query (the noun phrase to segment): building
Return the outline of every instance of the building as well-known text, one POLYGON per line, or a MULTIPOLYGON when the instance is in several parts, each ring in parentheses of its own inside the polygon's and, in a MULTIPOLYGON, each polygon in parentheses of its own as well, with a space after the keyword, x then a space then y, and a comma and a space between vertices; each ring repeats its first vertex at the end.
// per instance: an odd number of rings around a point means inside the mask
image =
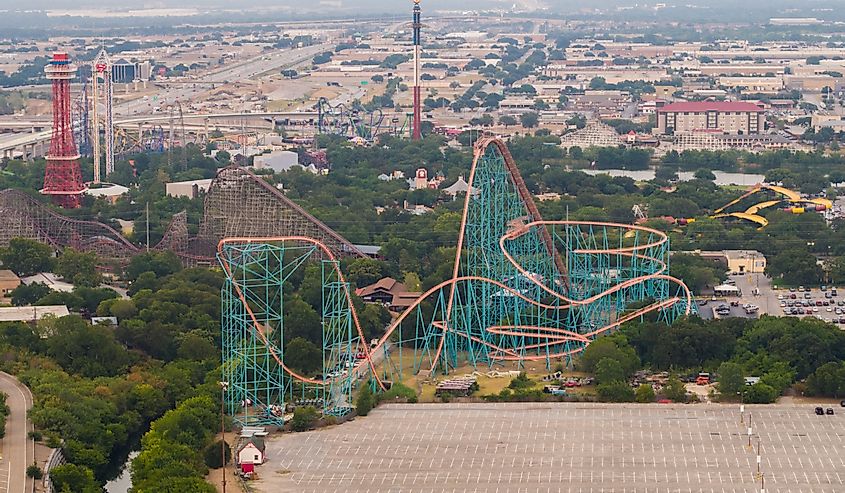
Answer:
POLYGON ((242 466, 247 464, 252 465, 263 464, 265 461, 265 444, 262 438, 253 436, 241 445, 237 453, 237 462, 242 466))
POLYGON ((288 151, 274 151, 270 153, 255 156, 253 167, 256 169, 271 169, 277 173, 288 171, 295 167, 302 167, 299 163, 299 157, 296 152, 288 151))
POLYGON ((706 101, 702 102, 683 102, 668 104, 657 110, 657 127, 656 132, 663 135, 670 134, 685 134, 697 132, 717 132, 733 134, 760 134, 765 128, 765 110, 755 104, 746 102, 731 102, 706 101))
POLYGON ((21 284, 21 281, 17 275, 11 270, 0 270, 0 298, 8 298, 11 292, 21 284))
POLYGON ((759 252, 752 250, 725 250, 724 254, 727 260, 728 268, 729 272, 744 273, 765 273, 767 262, 765 256, 759 252))
POLYGON ((362 298, 363 301, 369 303, 379 303, 385 305, 392 311, 402 311, 418 299, 421 293, 409 291, 405 285, 388 276, 371 285, 356 290, 356 295, 362 298))
POLYGON ((67 293, 72 292, 75 287, 73 284, 63 281, 56 275, 52 273, 41 273, 21 279, 22 283, 28 285, 35 283, 40 283, 45 285, 54 291, 63 292, 67 293))
POLYGON ((197 198, 201 192, 203 193, 207 192, 212 183, 213 179, 190 180, 189 181, 166 183, 166 195, 174 197, 180 197, 197 198))
POLYGON ((137 75, 137 68, 135 63, 121 59, 112 63, 111 68, 112 76, 112 81, 116 83, 128 83, 133 81, 138 78, 137 75))
POLYGON ((767 262, 765 256, 759 252, 754 250, 734 250, 712 251, 698 251, 686 252, 687 253, 697 255, 711 260, 725 267, 728 272, 746 274, 761 274, 765 273, 767 262))
POLYGON ((64 305, 57 305, 55 306, 36 306, 14 307, 0 307, 0 322, 34 322, 40 320, 46 316, 51 316, 59 318, 70 315, 68 308, 64 305))

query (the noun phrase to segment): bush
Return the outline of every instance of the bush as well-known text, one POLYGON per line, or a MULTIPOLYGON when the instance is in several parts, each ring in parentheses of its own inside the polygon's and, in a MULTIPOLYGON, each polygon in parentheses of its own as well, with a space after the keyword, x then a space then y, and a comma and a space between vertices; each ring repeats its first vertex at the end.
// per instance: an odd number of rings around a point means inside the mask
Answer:
POLYGON ((365 384, 359 391, 356 401, 356 411, 359 416, 367 416, 374 406, 375 404, 375 398, 369 384, 365 384))
POLYGON ((520 372, 520 374, 509 383, 508 388, 516 390, 521 389, 529 388, 533 386, 533 382, 530 380, 525 372, 520 372))
POLYGON ((625 381, 615 381, 608 383, 598 385, 597 390, 598 399, 605 402, 633 402, 635 399, 635 392, 625 381))
POLYGON ((39 466, 35 462, 27 467, 26 472, 27 477, 32 478, 36 480, 40 480, 43 476, 43 472, 39 466))
POLYGON ((757 383, 749 388, 745 395, 744 400, 746 403, 757 404, 767 404, 772 403, 778 398, 778 393, 776 389, 771 386, 764 383, 757 383))
POLYGON ((654 401, 656 396, 654 390, 650 384, 642 384, 636 391, 636 402, 641 403, 649 403, 654 401))
POLYGON ((231 450, 229 445, 219 440, 208 445, 204 452, 204 461, 207 466, 212 469, 218 469, 223 467, 222 459, 224 453, 227 465, 231 460, 231 450), (221 455, 221 444, 224 448, 224 452, 221 455))
POLYGON ((318 418, 318 412, 316 408, 312 406, 298 407, 294 412, 294 415, 291 421, 291 427, 293 431, 300 432, 306 431, 312 429, 315 425, 318 418))
POLYGON ((42 441, 43 437, 42 433, 40 431, 34 430, 29 432, 28 433, 28 438, 34 441, 38 442, 42 441))
POLYGON ((398 398, 400 399, 404 398, 410 403, 417 403, 417 395, 415 391, 409 387, 399 382, 395 382, 388 391, 381 395, 378 399, 379 402, 390 402, 398 398))

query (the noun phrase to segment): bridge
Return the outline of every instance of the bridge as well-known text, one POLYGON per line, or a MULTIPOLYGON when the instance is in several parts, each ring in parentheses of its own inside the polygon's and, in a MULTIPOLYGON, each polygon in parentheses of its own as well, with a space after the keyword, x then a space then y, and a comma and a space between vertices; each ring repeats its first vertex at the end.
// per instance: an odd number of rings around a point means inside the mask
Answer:
MULTIPOLYGON (((316 111, 282 111, 278 112, 239 112, 209 114, 205 113, 186 113, 179 117, 167 115, 154 115, 126 118, 115 122, 115 128, 142 128, 149 126, 168 124, 173 121, 197 122, 187 127, 207 134, 209 125, 213 122, 217 124, 226 124, 234 128, 245 126, 251 130, 263 128, 271 129, 280 121, 294 122, 304 126, 316 126, 320 114, 316 111)), ((21 120, 0 120, 0 131, 10 129, 31 129, 26 133, 0 134, 0 155, 4 158, 22 157, 28 159, 44 155, 48 149, 51 133, 52 122, 37 119, 21 120)))

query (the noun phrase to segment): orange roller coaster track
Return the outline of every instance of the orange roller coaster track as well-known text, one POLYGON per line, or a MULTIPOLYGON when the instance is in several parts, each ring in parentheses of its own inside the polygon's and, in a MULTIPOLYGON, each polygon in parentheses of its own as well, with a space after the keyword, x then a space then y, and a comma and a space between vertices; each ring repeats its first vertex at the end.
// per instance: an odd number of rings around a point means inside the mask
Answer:
POLYGON ((430 288, 393 320, 376 344, 369 346, 353 302, 352 292, 341 271, 336 255, 325 242, 304 236, 235 237, 218 242, 218 258, 227 276, 223 306, 224 374, 233 385, 228 409, 244 423, 282 421, 277 411, 283 402, 314 396, 326 413, 343 414, 351 407, 351 391, 357 379, 369 374, 376 389, 387 390, 396 366, 395 355, 404 349, 414 360, 413 370, 425 374, 456 369, 462 359, 473 366, 540 361, 550 367, 554 362, 567 361, 597 337, 655 311, 668 322, 695 309, 690 291, 683 281, 669 275, 669 239, 663 232, 640 226, 602 222, 543 221, 504 143, 493 138, 477 142, 465 199, 452 277, 430 288), (315 259, 323 263, 323 374, 312 378, 286 365, 283 309, 285 280, 288 273, 315 259), (245 401, 261 408, 250 415, 245 401))

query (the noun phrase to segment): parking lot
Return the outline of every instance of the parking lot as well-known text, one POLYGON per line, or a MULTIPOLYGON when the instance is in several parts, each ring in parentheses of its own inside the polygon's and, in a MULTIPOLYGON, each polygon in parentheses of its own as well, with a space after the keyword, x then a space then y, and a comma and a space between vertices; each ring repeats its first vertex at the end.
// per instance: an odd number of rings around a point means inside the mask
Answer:
POLYGON ((268 462, 259 468, 260 479, 252 484, 260 492, 374 492, 379 491, 490 492, 760 492, 760 480, 756 478, 756 451, 748 448, 747 425, 751 413, 753 445, 762 444, 762 468, 767 492, 845 492, 845 413, 837 406, 835 416, 816 416, 812 405, 747 406, 743 424, 737 405, 642 405, 511 403, 507 404, 398 404, 379 407, 368 416, 328 429, 273 438, 267 442, 268 462))

